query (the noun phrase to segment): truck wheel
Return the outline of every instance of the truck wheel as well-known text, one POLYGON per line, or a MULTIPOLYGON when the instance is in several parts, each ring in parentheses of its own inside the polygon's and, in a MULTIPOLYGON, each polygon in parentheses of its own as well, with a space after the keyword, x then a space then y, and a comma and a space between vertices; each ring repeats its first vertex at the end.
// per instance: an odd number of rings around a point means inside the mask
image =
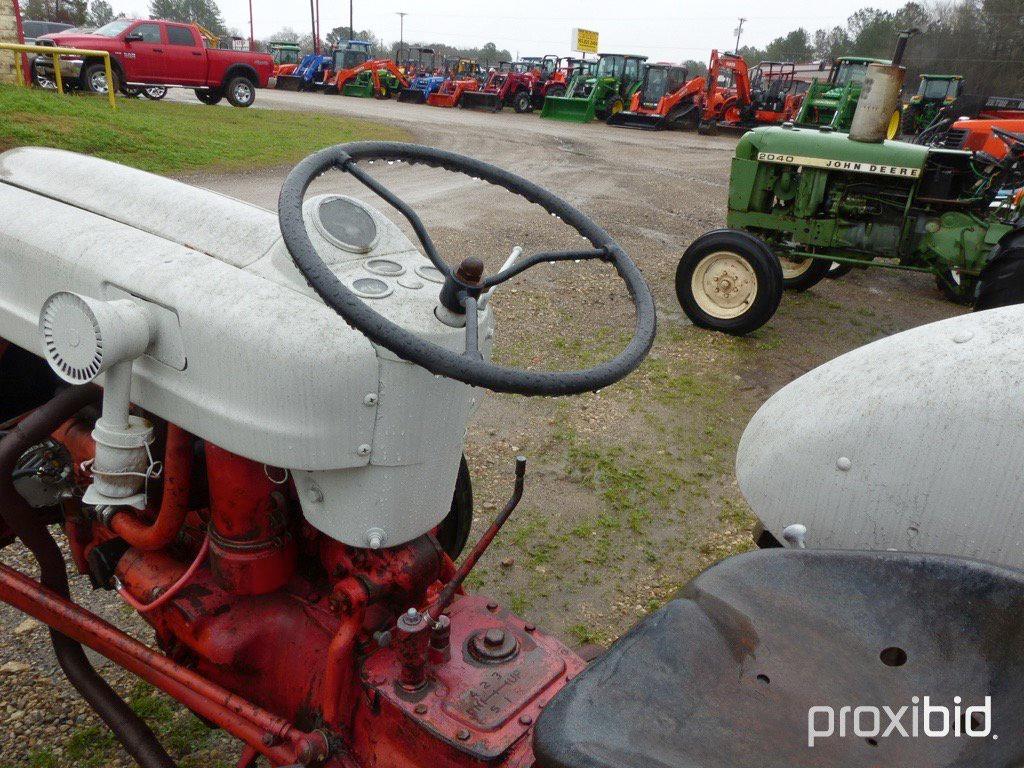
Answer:
POLYGON ((224 92, 218 89, 214 89, 204 90, 200 88, 196 88, 196 98, 205 104, 209 104, 211 107, 215 104, 219 104, 220 100, 224 98, 224 92))
POLYGON ((233 78, 229 81, 225 90, 226 96, 229 102, 233 106, 242 108, 249 107, 255 100, 256 90, 251 80, 246 77, 240 76, 233 78))
POLYGON ((142 95, 149 100, 158 101, 164 99, 168 92, 168 88, 159 86, 155 86, 142 89, 142 95))
POLYGON ((1024 303, 1024 232, 1019 232, 1010 236, 997 248, 993 257, 981 272, 974 310, 979 311, 1024 303))
POLYGON ((695 325, 733 335, 742 335, 760 328, 773 316, 781 300, 783 290, 781 265, 769 247, 762 241, 748 233, 736 230, 723 229, 707 233, 692 243, 682 257, 676 271, 675 282, 677 297, 685 313, 695 325))
POLYGON ((815 285, 827 276, 833 264, 826 259, 818 259, 808 258, 800 260, 795 260, 779 257, 783 278, 784 289, 799 291, 807 290, 815 285))
POLYGON ((461 554, 468 540, 473 519, 473 498, 470 472, 464 454, 460 462, 452 503, 448 515, 444 518, 435 531, 436 538, 444 551, 454 560, 461 554))
MULTIPOLYGON (((104 64, 100 63, 95 63, 85 68, 81 77, 84 89, 90 92, 100 94, 106 94, 108 91, 108 86, 104 64)), ((118 81, 118 75, 116 70, 112 69, 115 90, 119 90, 118 81)))
POLYGON ((524 90, 520 90, 515 96, 513 100, 513 107, 516 113, 524 113, 532 111, 532 99, 530 93, 524 90))

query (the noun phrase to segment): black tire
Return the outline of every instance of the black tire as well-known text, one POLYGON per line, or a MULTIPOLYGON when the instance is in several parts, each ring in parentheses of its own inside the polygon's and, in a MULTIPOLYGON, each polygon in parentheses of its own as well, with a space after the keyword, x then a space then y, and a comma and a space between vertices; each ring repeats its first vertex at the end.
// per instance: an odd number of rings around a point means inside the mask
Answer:
POLYGON ((463 454, 460 462, 452 504, 449 512, 436 529, 436 537, 440 545, 452 560, 458 559, 468 540, 473 519, 473 503, 472 484, 467 462, 463 454))
POLYGON ((826 275, 827 279, 837 279, 846 275, 854 268, 852 264, 846 263, 832 262, 826 275))
POLYGON ((513 98, 513 107, 516 113, 520 113, 520 114, 532 111, 533 108, 531 94, 525 90, 520 90, 513 98))
POLYGON ((817 259, 809 258, 800 262, 795 262, 788 260, 779 260, 783 275, 783 285, 786 290, 803 291, 813 287, 827 276, 833 263, 827 259, 817 259))
POLYGON ((943 273, 935 276, 936 286, 946 299, 956 304, 968 306, 974 303, 977 284, 977 278, 966 276, 958 275, 952 270, 947 270, 943 273))
MULTIPOLYGON (((99 94, 106 94, 108 89, 104 64, 100 63, 95 63, 86 67, 81 74, 81 80, 83 89, 89 92, 99 94)), ((115 91, 120 91, 119 74, 115 68, 112 68, 112 73, 115 91)))
POLYGON ((695 325, 733 335, 742 335, 758 329, 773 316, 781 300, 783 290, 781 265, 769 247, 761 240, 748 233, 737 230, 722 229, 706 233, 691 244, 682 257, 676 270, 675 283, 677 297, 685 313, 695 325), (716 294, 723 279, 728 281, 724 290, 736 289, 720 302, 706 288, 713 281, 716 294), (701 297, 695 294, 694 282, 700 282, 701 297), (738 275, 729 272, 730 266, 743 271, 738 275), (718 267, 718 277, 711 277, 711 270, 718 267), (718 261, 707 262, 710 257, 719 257, 718 261))
POLYGON ((218 89, 211 89, 205 90, 196 88, 195 93, 198 100, 207 105, 216 105, 223 99, 224 95, 222 91, 218 89))
POLYGON ((256 94, 256 86, 248 77, 242 76, 236 76, 229 80, 224 91, 226 97, 229 103, 233 106, 241 108, 246 108, 250 106, 254 103, 256 94))
POLYGON ((978 311, 1024 303, 1024 231, 1019 231, 1010 235, 996 248, 992 258, 981 272, 974 309, 978 311))

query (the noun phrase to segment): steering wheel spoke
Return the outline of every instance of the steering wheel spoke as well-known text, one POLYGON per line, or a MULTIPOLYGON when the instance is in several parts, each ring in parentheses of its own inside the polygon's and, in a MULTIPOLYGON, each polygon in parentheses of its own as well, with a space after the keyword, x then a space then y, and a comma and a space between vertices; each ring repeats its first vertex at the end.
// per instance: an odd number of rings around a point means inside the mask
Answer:
POLYGON ((600 389, 621 379, 640 364, 652 346, 657 325, 653 296, 635 263, 605 231, 565 201, 521 177, 475 159, 423 146, 390 142, 359 142, 331 147, 306 158, 291 171, 281 190, 278 207, 283 240, 295 264, 319 297, 371 341, 437 375, 500 392, 549 396, 575 394, 600 389), (403 215, 413 228, 429 260, 446 276, 439 298, 448 311, 465 310, 465 349, 460 353, 428 341, 380 315, 342 283, 322 260, 310 240, 303 215, 303 200, 312 180, 334 167, 347 172, 403 215), (636 311, 634 335, 624 350, 611 359, 587 369, 571 371, 534 371, 503 366, 485 360, 480 352, 478 307, 492 288, 543 262, 583 261, 596 259, 611 263, 627 289, 636 311), (593 248, 543 252, 516 261, 488 279, 477 280, 483 264, 468 258, 456 272, 441 258, 422 220, 410 206, 357 164, 377 160, 421 164, 467 175, 504 189, 542 207, 589 241, 593 248))

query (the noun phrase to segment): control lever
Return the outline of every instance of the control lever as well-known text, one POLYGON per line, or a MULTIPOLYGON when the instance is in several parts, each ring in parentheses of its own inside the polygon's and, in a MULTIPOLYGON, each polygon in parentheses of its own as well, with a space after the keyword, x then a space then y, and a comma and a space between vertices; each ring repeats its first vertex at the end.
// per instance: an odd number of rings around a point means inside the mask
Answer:
POLYGON ((516 457, 515 472, 515 482, 513 494, 501 512, 479 540, 449 583, 442 589, 438 596, 425 612, 431 623, 435 623, 454 598, 457 591, 518 505, 523 493, 526 464, 526 458, 520 455, 516 457))

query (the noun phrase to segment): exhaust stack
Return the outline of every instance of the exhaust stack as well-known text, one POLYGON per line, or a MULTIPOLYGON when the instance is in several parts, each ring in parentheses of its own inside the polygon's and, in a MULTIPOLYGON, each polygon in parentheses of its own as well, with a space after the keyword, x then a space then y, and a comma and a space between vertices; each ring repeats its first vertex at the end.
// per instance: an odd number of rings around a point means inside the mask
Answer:
POLYGON ((870 64, 858 99, 849 134, 851 140, 869 143, 880 143, 898 132, 901 113, 900 97, 905 76, 905 68, 901 66, 908 40, 916 29, 902 31, 899 35, 892 62, 888 65, 875 63, 870 64))

